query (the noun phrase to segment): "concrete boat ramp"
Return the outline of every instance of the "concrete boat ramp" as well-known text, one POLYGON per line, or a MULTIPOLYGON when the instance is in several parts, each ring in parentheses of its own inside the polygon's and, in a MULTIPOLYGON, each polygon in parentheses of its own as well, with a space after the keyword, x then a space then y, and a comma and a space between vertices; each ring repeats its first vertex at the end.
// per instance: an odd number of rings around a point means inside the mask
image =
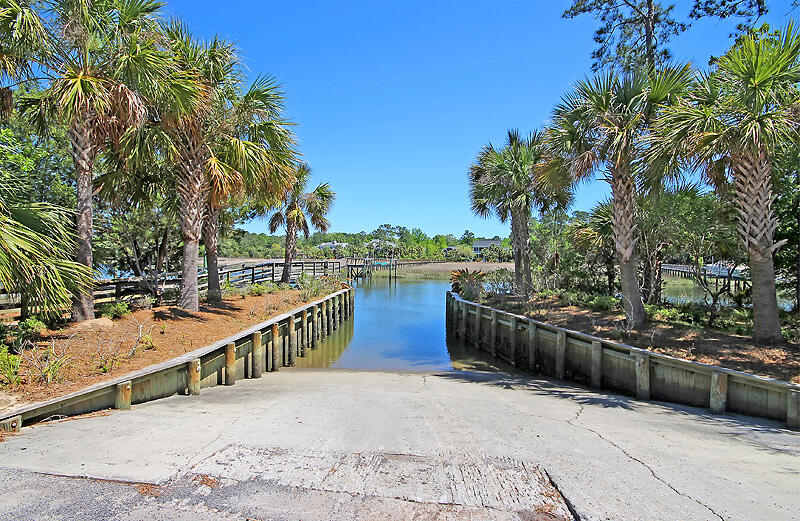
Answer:
POLYGON ((287 369, 260 379, 237 381, 235 386, 204 389, 200 396, 176 396, 135 406, 129 411, 115 411, 29 427, 0 443, 0 520, 391 520, 420 519, 451 520, 787 520, 800 519, 800 436, 775 422, 736 416, 712 416, 702 410, 599 393, 554 381, 504 373, 454 372, 433 374, 287 369))

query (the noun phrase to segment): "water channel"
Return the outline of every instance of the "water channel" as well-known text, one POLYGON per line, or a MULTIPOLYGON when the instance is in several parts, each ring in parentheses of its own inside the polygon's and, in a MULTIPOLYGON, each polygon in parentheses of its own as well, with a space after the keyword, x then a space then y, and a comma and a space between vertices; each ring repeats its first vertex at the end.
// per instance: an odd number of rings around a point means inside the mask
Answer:
POLYGON ((472 348, 464 348, 458 340, 447 341, 445 329, 445 294, 449 287, 447 281, 402 279, 392 280, 377 277, 359 283, 356 288, 354 317, 348 320, 322 342, 319 347, 296 361, 298 367, 409 371, 510 370, 506 364, 472 348))

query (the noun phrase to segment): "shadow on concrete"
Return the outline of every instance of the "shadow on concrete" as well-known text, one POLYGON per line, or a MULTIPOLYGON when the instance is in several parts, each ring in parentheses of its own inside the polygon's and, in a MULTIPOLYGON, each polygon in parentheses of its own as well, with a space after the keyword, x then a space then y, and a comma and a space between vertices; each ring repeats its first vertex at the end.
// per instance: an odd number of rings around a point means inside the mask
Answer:
POLYGON ((775 439, 761 440, 758 434, 784 434, 791 438, 800 437, 800 434, 787 429, 782 422, 730 413, 723 415, 712 414, 706 409, 685 405, 656 401, 643 402, 627 396, 605 391, 593 389, 569 382, 557 380, 542 376, 535 376, 521 373, 462 371, 438 372, 434 376, 446 379, 483 385, 487 385, 567 399, 584 406, 610 408, 618 408, 633 411, 645 404, 651 407, 656 407, 667 413, 681 416, 714 427, 723 435, 736 439, 741 442, 767 452, 800 456, 800 445, 789 438, 784 446, 775 446, 775 439))

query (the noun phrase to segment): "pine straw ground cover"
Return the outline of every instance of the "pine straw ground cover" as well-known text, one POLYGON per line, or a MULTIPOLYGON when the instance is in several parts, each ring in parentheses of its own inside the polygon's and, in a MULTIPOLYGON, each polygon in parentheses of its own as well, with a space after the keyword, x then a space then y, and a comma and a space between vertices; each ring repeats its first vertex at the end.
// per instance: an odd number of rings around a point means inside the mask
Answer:
POLYGON ((36 377, 36 369, 24 356, 20 369, 21 383, 0 388, 0 411, 14 409, 26 404, 54 398, 150 365, 171 359, 229 336, 299 306, 304 302, 299 290, 283 290, 262 296, 230 296, 217 305, 204 304, 198 312, 186 312, 173 307, 163 307, 139 310, 117 319, 101 318, 77 324, 69 324, 60 329, 46 330, 36 344, 40 350, 55 346, 56 352, 66 357, 66 362, 56 381, 46 384, 36 377))
POLYGON ((787 342, 772 346, 756 346, 749 337, 702 326, 690 326, 651 320, 641 328, 628 332, 624 326, 625 316, 622 311, 594 311, 580 306, 567 304, 556 296, 534 298, 525 304, 508 302, 504 305, 496 302, 486 304, 502 307, 511 312, 523 314, 535 320, 676 357, 793 382, 800 383, 800 344, 787 342))

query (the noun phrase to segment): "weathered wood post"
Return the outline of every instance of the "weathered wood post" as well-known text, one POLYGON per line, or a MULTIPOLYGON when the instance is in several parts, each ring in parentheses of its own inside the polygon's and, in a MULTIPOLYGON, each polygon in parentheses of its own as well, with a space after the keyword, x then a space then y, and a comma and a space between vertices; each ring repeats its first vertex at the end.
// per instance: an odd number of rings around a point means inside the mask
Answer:
POLYGON ((335 330, 334 323, 334 316, 333 303, 331 298, 326 298, 326 313, 327 325, 326 330, 329 335, 335 330))
POLYGON ((305 357, 306 353, 309 343, 309 335, 308 312, 308 308, 302 310, 301 336, 301 356, 305 357))
POLYGON ((787 390, 787 413, 786 424, 789 429, 800 430, 800 391, 789 389, 791 390, 787 390))
POLYGON ((0 431, 5 432, 20 432, 22 424, 22 418, 21 414, 13 417, 2 420, 0 420, 0 431))
POLYGON ((349 292, 350 304, 350 316, 354 315, 355 301, 355 293, 353 288, 350 288, 349 292))
POLYGON ((492 356, 496 356, 497 352, 497 345, 498 337, 499 323, 498 314, 496 310, 492 309, 491 314, 490 344, 490 351, 492 356))
POLYGON ((635 353, 635 360, 636 386, 636 398, 642 400, 650 400, 650 383, 649 360, 649 355, 642 353, 635 353))
POLYGON ((515 315, 511 317, 510 336, 511 352, 510 354, 512 363, 515 367, 517 364, 517 347, 518 339, 517 341, 518 319, 515 315))
POLYGON ((272 325, 272 337, 271 341, 272 349, 272 371, 278 371, 282 363, 282 351, 279 323, 275 322, 272 325))
POLYGON ((312 308, 312 321, 313 325, 312 330, 312 348, 316 349, 321 338, 320 325, 321 306, 319 304, 315 304, 312 308))
POLYGON ((294 367, 298 348, 297 333, 295 325, 295 315, 291 315, 288 319, 287 323, 289 338, 288 363, 289 367, 294 367))
POLYGON ((530 371, 535 371, 538 345, 537 344, 538 339, 537 337, 538 329, 536 325, 531 322, 528 322, 528 366, 530 371))
POLYGON ((264 369, 264 349, 261 344, 261 331, 253 332, 251 336, 252 350, 252 355, 251 378, 260 378, 264 369))
POLYGON ((132 394, 132 381, 127 381, 116 385, 115 409, 125 410, 129 410, 131 406, 132 394))
POLYGON ((321 338, 323 341, 327 336, 329 332, 328 326, 327 309, 328 305, 327 300, 323 300, 320 304, 320 308, 321 338))
POLYGON ((188 362, 187 367, 187 387, 189 395, 199 395, 201 386, 201 359, 195 359, 188 362))
POLYGON ((459 326, 459 330, 458 334, 461 340, 461 344, 466 344, 467 340, 467 326, 469 306, 468 306, 467 302, 463 301, 459 305, 460 311, 459 326))
POLYGON ((445 323, 446 333, 451 333, 452 329, 451 324, 452 319, 451 314, 452 316, 452 296, 450 291, 447 291, 445 298, 445 323))
POLYGON ((559 329, 556 337, 555 362, 555 378, 563 379, 565 375, 565 368, 566 346, 567 342, 566 331, 562 329, 559 329))
POLYGON ((229 386, 235 384, 236 374, 236 348, 235 343, 228 343, 225 348, 225 385, 229 386))
POLYGON ((602 343, 599 341, 593 341, 591 347, 591 386, 597 388, 601 388, 603 376, 602 373, 602 343))
POLYGON ((709 407, 712 413, 717 414, 724 414, 726 410, 728 379, 728 374, 716 371, 712 372, 711 381, 709 407))
POLYGON ((476 348, 480 349, 481 345, 481 332, 482 312, 482 308, 476 304, 475 307, 475 313, 476 313, 474 325, 474 339, 473 343, 476 348))

